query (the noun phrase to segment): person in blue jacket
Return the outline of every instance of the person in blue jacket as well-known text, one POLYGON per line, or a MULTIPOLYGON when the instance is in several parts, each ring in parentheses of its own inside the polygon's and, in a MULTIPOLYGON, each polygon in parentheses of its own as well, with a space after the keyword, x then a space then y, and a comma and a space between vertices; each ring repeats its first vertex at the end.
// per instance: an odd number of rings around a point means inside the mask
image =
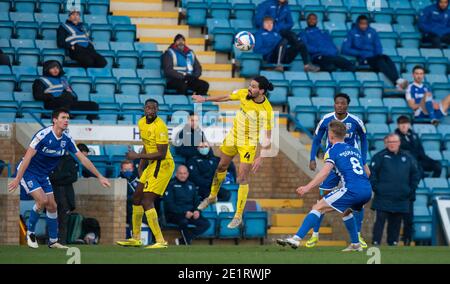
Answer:
POLYGON ((320 30, 317 26, 317 15, 311 12, 307 17, 307 23, 308 27, 303 31, 298 34, 298 36, 302 42, 306 44, 308 52, 314 64, 319 66, 321 71, 326 71, 330 72, 334 71, 338 68, 345 71, 355 71, 355 67, 353 63, 345 58, 339 55, 338 50, 333 41, 328 31, 320 30))
POLYGON ((347 37, 342 44, 342 54, 356 57, 361 65, 368 65, 376 72, 381 72, 396 86, 398 90, 404 90, 408 83, 405 79, 401 79, 394 63, 389 56, 383 54, 382 46, 377 32, 369 26, 368 18, 364 15, 360 15, 357 19, 356 23, 348 33, 347 37))
POLYGON ((290 64, 300 52, 304 64, 305 71, 318 72, 319 68, 311 64, 307 49, 303 42, 300 41, 295 38, 295 40, 283 38, 280 33, 274 30, 274 19, 270 16, 265 16, 263 22, 263 27, 254 34, 255 38, 255 43, 254 52, 257 53, 262 54, 265 61, 269 63, 273 63, 277 65, 276 70, 283 71, 283 67, 282 64, 290 64))
POLYGON ((427 42, 431 43, 433 48, 441 48, 441 43, 450 44, 450 11, 448 8, 449 4, 449 0, 440 0, 436 3, 426 7, 420 12, 418 26, 423 35, 423 42, 427 42))
POLYGON ((287 0, 266 0, 258 5, 255 16, 255 26, 259 29, 263 28, 264 17, 269 16, 273 18, 274 22, 274 31, 280 33, 283 31, 290 31, 294 25, 289 5, 287 0))

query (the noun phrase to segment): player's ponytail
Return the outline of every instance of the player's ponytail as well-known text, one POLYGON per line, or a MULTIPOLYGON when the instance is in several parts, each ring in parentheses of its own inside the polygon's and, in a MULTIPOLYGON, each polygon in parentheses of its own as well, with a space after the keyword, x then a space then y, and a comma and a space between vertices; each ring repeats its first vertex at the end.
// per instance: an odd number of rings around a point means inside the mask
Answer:
POLYGON ((267 93, 267 91, 272 91, 274 88, 272 83, 264 76, 258 76, 252 79, 257 82, 258 82, 259 86, 259 89, 263 89, 265 92, 266 95, 267 93))

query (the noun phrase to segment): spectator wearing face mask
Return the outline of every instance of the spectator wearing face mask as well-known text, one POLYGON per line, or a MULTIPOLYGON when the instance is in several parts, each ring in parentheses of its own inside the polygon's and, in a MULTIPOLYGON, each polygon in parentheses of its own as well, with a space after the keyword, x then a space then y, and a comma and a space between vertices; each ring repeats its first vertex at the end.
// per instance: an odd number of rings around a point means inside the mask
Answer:
POLYGON ((127 183, 127 206, 126 215, 127 225, 128 223, 130 228, 131 228, 132 216, 133 194, 134 193, 138 183, 139 179, 133 163, 133 162, 129 160, 125 160, 121 162, 121 166, 119 176, 119 178, 126 179, 127 183))
POLYGON ((174 39, 174 41, 163 55, 162 62, 164 73, 167 80, 167 89, 174 89, 181 94, 186 94, 189 89, 199 95, 207 95, 209 87, 208 82, 199 79, 202 73, 202 68, 194 52, 185 45, 185 38, 182 34, 177 34, 174 39))
MULTIPOLYGON (((212 182, 220 159, 214 155, 214 153, 207 142, 201 142, 197 148, 198 154, 187 161, 186 165, 187 165, 189 172, 189 180, 193 182, 197 186, 199 194, 202 200, 209 196, 210 191, 212 182)), ((224 190, 220 190, 218 196, 218 201, 228 201, 230 197, 229 191, 224 190)), ((236 176, 236 171, 235 167, 233 163, 231 163, 228 169, 228 172, 231 172, 234 177, 236 176)))

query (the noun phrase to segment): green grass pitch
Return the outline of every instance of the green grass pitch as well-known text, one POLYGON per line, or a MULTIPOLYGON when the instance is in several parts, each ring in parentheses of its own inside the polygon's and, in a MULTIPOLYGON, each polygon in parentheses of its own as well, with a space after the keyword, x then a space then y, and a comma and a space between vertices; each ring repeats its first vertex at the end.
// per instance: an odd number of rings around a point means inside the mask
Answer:
MULTIPOLYGON (((311 249, 301 248, 296 250, 289 248, 283 248, 275 245, 257 246, 208 245, 182 246, 171 246, 167 249, 151 250, 140 248, 126 248, 115 246, 101 246, 77 246, 80 250, 80 263, 85 264, 99 263, 104 264, 120 263, 125 264, 135 263, 140 264, 264 264, 331 264, 335 263, 350 264, 365 264, 372 256, 368 255, 367 251, 346 253, 340 251, 343 247, 319 247, 311 249)), ((391 263, 395 264, 406 263, 450 263, 450 247, 380 247, 380 262, 384 264, 391 263)), ((31 249, 25 246, 0 246, 0 264, 31 264, 42 263, 65 264, 72 257, 66 255, 66 251, 48 249, 45 245, 41 245, 39 249, 31 249)))

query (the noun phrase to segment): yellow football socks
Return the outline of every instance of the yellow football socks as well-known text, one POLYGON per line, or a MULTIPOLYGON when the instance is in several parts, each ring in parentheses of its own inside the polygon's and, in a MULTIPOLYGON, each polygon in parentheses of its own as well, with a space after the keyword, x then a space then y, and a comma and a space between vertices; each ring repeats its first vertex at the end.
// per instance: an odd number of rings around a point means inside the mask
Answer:
POLYGON ((219 191, 221 185, 226 176, 227 172, 228 171, 221 172, 217 172, 216 170, 216 173, 215 173, 211 187, 210 197, 216 197, 219 191))
POLYGON ((133 205, 132 208, 132 228, 133 238, 137 240, 140 240, 141 238, 141 228, 144 211, 143 207, 140 205, 133 205))
POLYGON ((240 218, 242 218, 242 215, 245 207, 248 194, 249 190, 249 185, 247 184, 240 184, 238 192, 237 208, 236 209, 235 217, 240 218))
POLYGON ((145 212, 147 219, 149 225, 153 234, 155 237, 157 243, 164 243, 165 241, 164 239, 159 225, 157 212, 156 212, 155 208, 152 208, 152 209, 145 211, 145 212))

